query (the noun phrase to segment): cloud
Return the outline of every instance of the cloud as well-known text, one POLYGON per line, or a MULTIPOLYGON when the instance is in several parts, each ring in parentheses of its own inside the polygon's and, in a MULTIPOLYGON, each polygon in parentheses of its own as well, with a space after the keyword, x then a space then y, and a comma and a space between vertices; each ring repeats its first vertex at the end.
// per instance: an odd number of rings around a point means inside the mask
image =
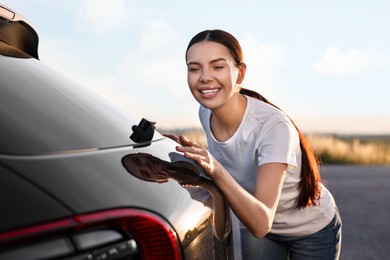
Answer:
POLYGON ((312 65, 312 69, 316 72, 323 75, 347 76, 354 75, 370 70, 382 67, 388 64, 388 59, 386 55, 382 53, 375 52, 372 50, 367 51, 355 49, 350 49, 345 52, 341 52, 340 47, 332 46, 327 48, 325 52, 320 59, 320 60, 312 65))
POLYGON ((244 39, 240 41, 243 49, 245 62, 248 66, 248 71, 246 77, 246 82, 251 82, 250 84, 256 85, 260 81, 266 81, 272 78, 284 67, 286 63, 285 50, 280 44, 268 42, 259 42, 251 35, 247 35, 244 39))
MULTIPOLYGON (((81 53, 77 47, 74 52, 70 50, 70 44, 63 42, 59 39, 48 39, 44 44, 44 50, 41 54, 41 59, 50 64, 83 85, 114 103, 136 117, 148 117, 159 122, 159 127, 167 127, 171 125, 193 125, 197 123, 197 105, 188 89, 186 78, 186 68, 184 56, 186 42, 180 35, 177 30, 164 21, 158 20, 143 24, 141 35, 137 37, 135 43, 123 54, 122 59, 118 59, 113 63, 106 62, 104 55, 100 59, 101 63, 114 69, 104 71, 91 69, 96 64, 89 64, 88 53, 81 53)), ((91 35, 91 42, 99 35, 91 35)))
POLYGON ((122 0, 113 0, 109 1, 101 0, 82 0, 78 9, 76 15, 78 27, 79 29, 83 29, 90 32, 90 29, 99 34, 103 34, 110 31, 114 29, 121 28, 126 26, 134 20, 135 20, 137 12, 130 6, 128 1, 122 0))
POLYGON ((136 83, 144 88, 155 91, 161 91, 168 92, 174 97, 178 98, 189 95, 186 82, 186 70, 184 58, 184 48, 179 33, 173 28, 163 21, 154 21, 146 26, 140 38, 138 49, 127 54, 120 65, 119 74, 124 77, 131 75, 131 81, 136 83))

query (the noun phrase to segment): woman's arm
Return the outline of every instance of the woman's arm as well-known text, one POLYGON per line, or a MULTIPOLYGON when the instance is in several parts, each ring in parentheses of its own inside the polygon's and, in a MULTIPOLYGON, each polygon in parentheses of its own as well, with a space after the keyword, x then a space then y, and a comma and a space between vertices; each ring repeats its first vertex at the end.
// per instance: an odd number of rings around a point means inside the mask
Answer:
POLYGON ((259 237, 265 236, 271 229, 279 199, 287 168, 287 164, 277 163, 268 163, 263 165, 258 168, 255 194, 252 195, 239 185, 222 165, 202 146, 185 137, 180 136, 179 140, 182 146, 178 146, 177 150, 184 153, 184 156, 195 161, 204 168, 206 173, 213 179, 215 183, 223 192, 235 214, 254 236, 259 237))

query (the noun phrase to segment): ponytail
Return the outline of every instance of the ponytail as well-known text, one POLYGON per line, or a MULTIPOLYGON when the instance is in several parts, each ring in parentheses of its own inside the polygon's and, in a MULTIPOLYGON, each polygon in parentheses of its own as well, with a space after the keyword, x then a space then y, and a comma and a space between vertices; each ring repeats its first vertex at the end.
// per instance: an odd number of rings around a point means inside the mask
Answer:
MULTIPOLYGON (((319 183, 321 180, 319 166, 320 161, 301 132, 291 118, 289 117, 292 123, 295 127, 298 133, 300 142, 300 146, 302 154, 301 181, 300 179, 299 185, 300 191, 297 208, 304 208, 308 206, 316 206, 317 202, 320 197, 320 190, 319 183)), ((258 93, 249 89, 241 88, 240 93, 244 95, 250 96, 271 105, 280 110, 282 110, 270 102, 264 97, 258 93)))

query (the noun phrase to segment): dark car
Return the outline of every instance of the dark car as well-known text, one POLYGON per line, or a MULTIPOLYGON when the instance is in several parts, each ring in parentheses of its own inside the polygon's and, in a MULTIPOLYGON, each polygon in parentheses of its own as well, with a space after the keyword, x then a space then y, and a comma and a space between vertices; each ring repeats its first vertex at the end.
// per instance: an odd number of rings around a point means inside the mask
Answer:
POLYGON ((220 259, 231 259, 230 234, 231 227, 228 207, 221 193, 196 164, 175 151, 176 142, 160 134, 155 128, 155 123, 143 119, 139 122, 104 99, 41 62, 38 56, 38 35, 28 21, 7 7, 0 5, 0 238, 0 259, 220 259))

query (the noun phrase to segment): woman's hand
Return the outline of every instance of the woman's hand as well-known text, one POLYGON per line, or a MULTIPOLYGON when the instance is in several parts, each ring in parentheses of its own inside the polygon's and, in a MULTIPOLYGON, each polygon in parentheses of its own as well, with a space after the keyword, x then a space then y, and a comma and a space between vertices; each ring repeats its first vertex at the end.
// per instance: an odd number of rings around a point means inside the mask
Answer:
POLYGON ((177 151, 182 152, 186 158, 191 159, 197 163, 204 169, 206 173, 209 177, 214 178, 218 168, 220 165, 218 161, 212 156, 206 148, 192 140, 182 135, 181 135, 178 140, 181 145, 176 147, 177 151))
POLYGON ((180 144, 179 137, 178 135, 167 133, 168 134, 163 134, 163 136, 164 136, 171 139, 176 142, 180 144))

